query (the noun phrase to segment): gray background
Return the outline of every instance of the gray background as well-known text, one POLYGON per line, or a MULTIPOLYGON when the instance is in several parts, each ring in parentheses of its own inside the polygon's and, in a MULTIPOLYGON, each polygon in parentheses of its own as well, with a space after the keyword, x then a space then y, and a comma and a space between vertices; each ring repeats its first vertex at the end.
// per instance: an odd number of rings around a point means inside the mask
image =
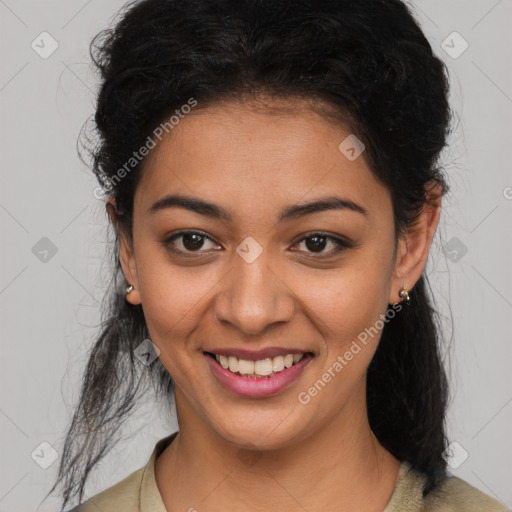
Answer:
MULTIPOLYGON (((0 298, 2 345, 0 401, 0 511, 56 510, 59 501, 52 497, 39 504, 55 479, 58 462, 51 463, 53 450, 61 451, 64 432, 72 413, 88 349, 92 343, 105 286, 100 278, 106 247, 106 217, 101 202, 92 194, 96 184, 90 172, 78 159, 75 146, 80 127, 93 112, 96 77, 89 67, 88 43, 107 23, 124 2, 111 0, 68 1, 0 0, 0 31, 2 54, 0 84, 1 128, 0 168, 2 175, 0 198, 1 245, 0 298), (44 60, 39 53, 51 49, 51 41, 38 36, 45 30, 58 44, 57 50, 44 60), (30 46, 34 40, 39 44, 38 53, 30 46)), ((512 73, 510 63, 512 0, 427 0, 413 3, 419 19, 437 54, 449 65, 452 85, 451 100, 459 119, 443 160, 452 186, 427 268, 436 291, 437 303, 446 320, 446 336, 451 336, 449 302, 453 313, 453 342, 450 370, 453 397, 448 416, 449 433, 453 446, 450 471, 512 508, 512 385, 510 376, 512 295, 511 262, 512 202, 511 147, 512 73)), ((158 412, 162 408, 151 398, 124 429, 125 440, 119 443, 89 481, 88 496, 114 484, 146 463, 155 441, 176 429, 176 423, 169 425, 158 412)))

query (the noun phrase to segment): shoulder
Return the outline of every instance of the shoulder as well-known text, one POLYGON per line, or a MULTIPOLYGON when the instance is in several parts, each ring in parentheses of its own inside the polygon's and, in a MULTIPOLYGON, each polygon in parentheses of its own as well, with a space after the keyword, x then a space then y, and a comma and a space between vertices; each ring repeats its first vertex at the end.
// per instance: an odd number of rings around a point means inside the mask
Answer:
POLYGON ((424 498, 422 493, 426 479, 424 474, 412 468, 408 462, 402 462, 392 495, 384 512, 441 512, 509 512, 507 508, 498 501, 479 490, 460 478, 450 475, 424 498))
POLYGON ((467 482, 455 476, 449 476, 440 486, 425 498, 426 512, 447 512, 451 511, 456 512, 462 511, 467 512, 506 512, 509 510, 498 501, 490 496, 484 493, 467 482))
POLYGON ((121 510, 124 512, 139 512, 139 492, 142 480, 143 474, 145 468, 140 468, 116 484, 90 498, 82 504, 67 512, 97 512, 100 510, 103 512, 117 512, 121 510))
POLYGON ((157 442, 146 465, 130 474, 123 480, 88 499, 82 504, 66 512, 138 512, 142 510, 154 512, 165 512, 165 507, 158 489, 155 478, 154 467, 156 459, 175 438, 179 432, 177 431, 157 442))

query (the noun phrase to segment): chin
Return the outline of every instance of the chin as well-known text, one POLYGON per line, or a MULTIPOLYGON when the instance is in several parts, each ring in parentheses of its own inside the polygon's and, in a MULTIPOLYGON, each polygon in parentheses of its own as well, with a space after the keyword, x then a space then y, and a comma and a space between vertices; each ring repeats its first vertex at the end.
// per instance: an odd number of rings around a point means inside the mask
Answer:
POLYGON ((239 415, 232 415, 229 422, 220 419, 211 423, 212 429, 225 441, 236 446, 241 449, 267 451, 285 448, 306 437, 307 433, 304 428, 305 421, 290 409, 281 407, 272 412, 263 413, 260 409, 250 413, 245 410, 239 415))

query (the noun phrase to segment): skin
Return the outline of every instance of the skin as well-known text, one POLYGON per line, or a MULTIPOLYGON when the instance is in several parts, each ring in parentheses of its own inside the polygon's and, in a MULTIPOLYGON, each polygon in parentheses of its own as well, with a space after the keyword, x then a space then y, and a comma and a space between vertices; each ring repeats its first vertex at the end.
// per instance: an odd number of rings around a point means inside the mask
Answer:
MULTIPOLYGON (((167 510, 219 511, 233 509, 256 512, 280 509, 290 511, 382 511, 391 496, 400 462, 381 446, 369 427, 366 406, 366 372, 381 335, 374 337, 307 405, 298 402, 298 394, 308 390, 365 329, 374 325, 390 304, 400 303, 399 290, 405 285, 414 299, 413 286, 422 274, 440 213, 441 195, 435 187, 416 224, 399 240, 396 248, 390 192, 374 177, 362 156, 351 162, 337 149, 351 129, 329 122, 300 101, 269 100, 266 104, 288 110, 260 109, 249 103, 223 103, 189 113, 150 153, 134 197, 133 237, 120 231, 120 256, 125 277, 136 289, 126 297, 133 305, 142 303, 151 338, 160 351, 159 359, 174 379, 179 435, 155 462, 155 478, 167 510), (211 371, 203 352, 218 347, 261 349, 272 345, 311 351, 316 355, 293 384, 272 397, 244 398, 224 388, 211 371), (220 205, 232 213, 232 221, 216 220, 179 207, 148 213, 153 203, 170 193, 189 195, 220 205), (346 209, 321 211, 282 223, 275 222, 280 209, 332 195, 349 199, 366 209, 367 215, 346 209), (161 243, 175 231, 196 229, 210 236, 188 250, 191 257, 172 253, 161 243), (336 253, 336 245, 328 241, 316 251, 309 237, 319 232, 348 239, 353 245, 336 253), (250 235, 263 248, 260 257, 248 264, 235 250, 250 235), (315 260, 317 252, 327 256, 323 261, 315 260), (241 454, 253 457, 249 463, 241 454)), ((186 252, 183 236, 169 245, 186 252)))

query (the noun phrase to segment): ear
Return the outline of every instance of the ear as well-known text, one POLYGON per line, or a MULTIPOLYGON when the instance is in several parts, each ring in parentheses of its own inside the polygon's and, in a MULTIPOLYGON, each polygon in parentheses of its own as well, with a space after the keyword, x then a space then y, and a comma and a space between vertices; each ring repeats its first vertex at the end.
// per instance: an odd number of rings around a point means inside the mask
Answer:
POLYGON ((126 300, 133 305, 137 305, 141 303, 136 263, 133 248, 133 243, 131 238, 120 225, 119 216, 123 214, 118 210, 114 196, 109 196, 106 205, 106 209, 113 226, 114 226, 118 237, 119 245, 119 256, 124 276, 127 282, 127 286, 130 284, 134 286, 133 291, 126 295, 126 300))
POLYGON ((443 187, 438 181, 432 180, 425 186, 426 199, 421 211, 417 220, 398 241, 397 252, 394 270, 391 282, 391 289, 388 303, 392 304, 402 301, 399 292, 405 286, 409 292, 419 279, 426 265, 428 254, 440 217, 443 187))

